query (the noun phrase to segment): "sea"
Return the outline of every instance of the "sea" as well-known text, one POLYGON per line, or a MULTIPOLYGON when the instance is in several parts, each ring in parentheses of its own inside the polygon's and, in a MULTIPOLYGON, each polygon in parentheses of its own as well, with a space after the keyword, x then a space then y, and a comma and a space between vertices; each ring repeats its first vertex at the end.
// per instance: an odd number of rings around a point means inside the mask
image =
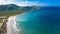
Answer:
POLYGON ((55 7, 57 6, 53 7, 42 7, 42 9, 40 10, 33 10, 20 14, 16 17, 16 21, 18 29, 20 30, 19 33, 20 34, 60 34, 60 7, 55 7))

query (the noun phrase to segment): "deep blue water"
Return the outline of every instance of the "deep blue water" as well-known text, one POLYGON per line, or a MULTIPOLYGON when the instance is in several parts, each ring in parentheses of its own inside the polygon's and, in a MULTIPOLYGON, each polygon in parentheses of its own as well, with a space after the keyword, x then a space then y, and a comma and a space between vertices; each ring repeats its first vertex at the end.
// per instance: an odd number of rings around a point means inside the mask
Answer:
POLYGON ((44 7, 44 9, 42 10, 35 10, 29 11, 25 13, 21 14, 17 16, 17 21, 16 19, 17 23, 17 27, 20 29, 21 29, 23 30, 19 33, 24 34, 60 34, 60 7, 44 7))

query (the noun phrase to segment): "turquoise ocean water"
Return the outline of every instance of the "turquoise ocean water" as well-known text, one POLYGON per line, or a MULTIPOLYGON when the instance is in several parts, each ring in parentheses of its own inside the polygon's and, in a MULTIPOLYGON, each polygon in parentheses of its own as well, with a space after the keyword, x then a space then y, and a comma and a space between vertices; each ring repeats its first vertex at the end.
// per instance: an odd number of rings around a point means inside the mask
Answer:
POLYGON ((21 34, 60 34, 60 7, 44 7, 44 9, 42 10, 32 10, 28 12, 18 15, 16 20, 17 24, 17 27, 21 30, 20 33, 21 34))

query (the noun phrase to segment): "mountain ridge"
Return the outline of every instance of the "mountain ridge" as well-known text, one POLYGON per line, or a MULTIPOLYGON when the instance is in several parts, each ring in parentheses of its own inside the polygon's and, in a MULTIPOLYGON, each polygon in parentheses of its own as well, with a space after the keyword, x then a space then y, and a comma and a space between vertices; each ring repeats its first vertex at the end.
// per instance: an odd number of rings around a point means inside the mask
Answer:
POLYGON ((14 4, 9 4, 5 5, 0 5, 0 16, 11 16, 19 14, 30 11, 31 10, 40 10, 40 7, 36 6, 25 6, 27 7, 18 6, 14 4))
POLYGON ((8 4, 6 5, 0 5, 0 11, 9 10, 15 10, 19 8, 20 7, 14 4, 8 4))

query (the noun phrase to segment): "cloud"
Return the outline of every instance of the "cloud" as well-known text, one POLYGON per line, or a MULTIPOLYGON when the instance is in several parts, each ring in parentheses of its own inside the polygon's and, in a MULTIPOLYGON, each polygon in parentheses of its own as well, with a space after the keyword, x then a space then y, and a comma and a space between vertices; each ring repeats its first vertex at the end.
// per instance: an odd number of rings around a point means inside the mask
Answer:
POLYGON ((36 1, 35 2, 31 1, 19 1, 15 0, 17 1, 13 0, 0 0, 0 5, 9 4, 15 4, 21 6, 30 6, 34 5, 41 6, 45 6, 48 5, 42 2, 36 1))
POLYGON ((7 4, 12 4, 10 3, 14 0, 0 0, 0 5, 7 4))
POLYGON ((30 6, 35 5, 39 5, 39 3, 35 2, 23 1, 21 2, 16 2, 15 4, 19 5, 20 6, 30 6))

